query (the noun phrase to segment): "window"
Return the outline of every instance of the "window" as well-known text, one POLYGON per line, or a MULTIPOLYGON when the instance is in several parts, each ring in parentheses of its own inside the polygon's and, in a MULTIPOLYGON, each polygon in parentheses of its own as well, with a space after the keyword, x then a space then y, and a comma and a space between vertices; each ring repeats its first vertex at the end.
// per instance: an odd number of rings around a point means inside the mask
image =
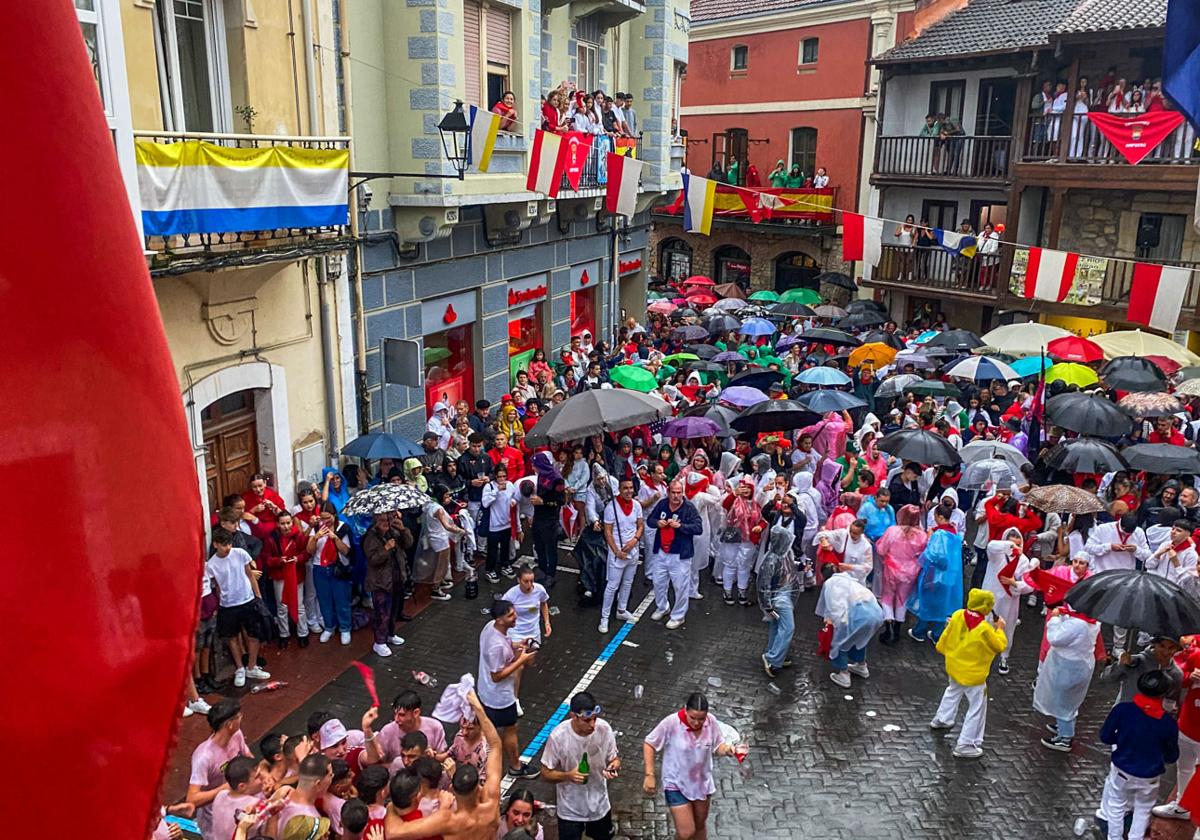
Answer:
POLYGON ((682 239, 672 238, 663 242, 661 248, 660 271, 663 277, 672 281, 681 280, 692 275, 692 248, 682 239))
POLYGON ((1144 213, 1140 215, 1136 238, 1136 254, 1137 258, 1170 262, 1177 261, 1181 258, 1184 233, 1186 229, 1186 216, 1173 214, 1144 213))
POLYGON ((800 64, 815 64, 818 59, 819 38, 808 38, 801 41, 801 47, 800 64))
POLYGON ((155 4, 157 31, 156 44, 163 102, 164 119, 166 130, 196 132, 229 132, 232 116, 223 8, 218 0, 161 0, 155 4))
POLYGON ((948 81, 936 81, 930 83, 930 96, 929 113, 944 115, 953 119, 961 126, 965 93, 965 80, 950 80, 948 81))
POLYGON ((591 92, 599 88, 598 63, 599 48, 598 44, 579 41, 577 45, 577 77, 576 82, 579 89, 587 92, 591 92))
POLYGON ((748 61, 748 47, 744 45, 739 45, 732 48, 731 57, 731 69, 735 71, 743 71, 747 69, 748 61))
POLYGON ((732 245, 726 245, 714 252, 715 279, 718 284, 737 283, 744 289, 749 289, 751 269, 751 259, 749 254, 739 247, 732 245))
POLYGON ((482 3, 477 0, 464 0, 463 10, 464 34, 463 40, 464 58, 464 102, 486 108, 491 108, 502 99, 503 93, 511 87, 510 80, 512 57, 512 13, 506 8, 482 3))
POLYGON ((921 219, 926 220, 931 228, 953 231, 958 229, 959 225, 958 218, 958 205, 956 201, 924 200, 922 204, 921 219))
POLYGON ((792 129, 791 135, 791 165, 799 165, 802 173, 806 176, 810 176, 815 172, 817 151, 817 129, 806 127, 792 129))

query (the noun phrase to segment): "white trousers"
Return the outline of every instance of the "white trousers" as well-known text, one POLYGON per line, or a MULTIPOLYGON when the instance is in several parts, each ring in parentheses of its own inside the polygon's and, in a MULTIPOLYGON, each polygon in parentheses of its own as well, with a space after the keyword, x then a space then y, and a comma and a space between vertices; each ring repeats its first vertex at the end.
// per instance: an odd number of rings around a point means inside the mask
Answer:
POLYGON ((985 684, 965 686, 951 678, 934 717, 935 722, 952 723, 956 720, 959 705, 964 696, 967 700, 968 707, 957 743, 959 747, 973 746, 978 747, 982 745, 984 737, 988 699, 985 684))
POLYGON ((652 574, 653 588, 657 610, 666 610, 670 605, 668 598, 668 588, 673 587, 675 595, 675 601, 670 614, 671 620, 683 620, 687 612, 692 591, 691 576, 691 559, 684 560, 675 554, 664 554, 660 552, 655 559, 652 574))
POLYGON ((1147 779, 1129 775, 1112 765, 1104 786, 1100 807, 1100 814, 1108 823, 1108 840, 1121 840, 1124 836, 1124 819, 1127 811, 1132 810, 1134 814, 1127 840, 1145 840, 1152 809, 1156 801, 1159 783, 1159 777, 1147 779))
MULTIPOLYGON (((283 600, 284 581, 272 581, 277 606, 276 615, 277 627, 281 638, 288 638, 290 634, 288 609, 283 600)), ((307 620, 306 600, 310 590, 316 588, 307 586, 305 582, 297 582, 297 635, 302 638, 308 636, 310 629, 307 620)))
POLYGON ((1186 790, 1189 783, 1193 777, 1200 762, 1200 741, 1195 740, 1180 732, 1178 736, 1179 756, 1177 763, 1177 782, 1174 800, 1177 803, 1186 790))
POLYGON ((725 593, 731 593, 735 587, 741 592, 745 593, 748 589, 750 573, 752 569, 756 546, 752 543, 744 542, 740 543, 722 543, 718 551, 718 565, 722 567, 720 576, 725 593))
MULTIPOLYGON (((303 594, 300 598, 302 610, 298 610, 298 616, 307 616, 307 625, 309 630, 313 632, 323 632, 322 614, 316 594, 316 587, 310 583, 314 578, 314 560, 310 559, 307 564, 306 577, 306 584, 303 588, 303 594)), ((299 623, 303 623, 303 619, 299 623)))
POLYGON ((603 595, 602 620, 607 621, 610 617, 615 597, 618 613, 627 611, 629 597, 637 566, 636 558, 624 563, 615 563, 611 557, 607 560, 607 574, 605 591, 603 595))

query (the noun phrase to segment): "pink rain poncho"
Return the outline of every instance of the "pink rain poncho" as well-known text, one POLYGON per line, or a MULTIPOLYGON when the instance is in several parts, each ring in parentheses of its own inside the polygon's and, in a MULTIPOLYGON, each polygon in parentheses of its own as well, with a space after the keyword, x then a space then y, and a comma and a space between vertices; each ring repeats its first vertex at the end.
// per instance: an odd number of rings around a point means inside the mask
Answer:
POLYGON ((928 541, 928 536, 920 524, 921 510, 915 505, 905 505, 897 514, 897 524, 888 528, 876 543, 876 553, 881 558, 882 578, 880 600, 885 616, 889 620, 903 621, 906 615, 905 604, 911 594, 921 570, 921 555, 928 541))
POLYGON ((829 411, 822 420, 815 424, 800 430, 801 435, 807 434, 813 437, 813 449, 825 457, 832 459, 839 457, 845 452, 846 440, 851 427, 840 414, 829 411))

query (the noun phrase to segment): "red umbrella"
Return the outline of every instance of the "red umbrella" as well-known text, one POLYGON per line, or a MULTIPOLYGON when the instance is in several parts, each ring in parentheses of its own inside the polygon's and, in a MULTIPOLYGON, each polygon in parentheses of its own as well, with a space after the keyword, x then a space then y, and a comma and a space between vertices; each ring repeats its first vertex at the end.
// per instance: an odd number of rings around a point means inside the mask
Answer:
POLYGON ((682 285, 686 287, 689 286, 708 286, 710 287, 716 285, 714 281, 706 276, 698 275, 694 275, 687 278, 682 285))
POLYGON ((1064 361, 1088 363, 1098 361, 1103 361, 1105 357, 1103 349, 1090 340, 1077 336, 1071 335, 1052 340, 1046 346, 1047 353, 1064 361))
POLYGON ((704 292, 696 292, 689 295, 687 299, 689 302, 695 305, 710 306, 716 303, 718 299, 710 293, 704 292))
POLYGON ((1146 358, 1152 362, 1162 370, 1168 377, 1172 376, 1179 371, 1182 367, 1179 363, 1174 360, 1161 355, 1147 355, 1146 358))

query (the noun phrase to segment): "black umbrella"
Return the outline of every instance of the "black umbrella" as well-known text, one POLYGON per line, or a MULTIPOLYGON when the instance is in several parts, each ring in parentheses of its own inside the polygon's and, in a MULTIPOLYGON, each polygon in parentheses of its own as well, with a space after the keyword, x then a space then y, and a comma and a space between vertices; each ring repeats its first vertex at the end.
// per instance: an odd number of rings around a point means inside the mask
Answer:
POLYGON ((1068 588, 1066 599, 1072 609, 1102 623, 1130 629, 1130 639, 1136 639, 1139 630, 1152 635, 1163 635, 1175 638, 1200 632, 1200 604, 1182 588, 1161 575, 1138 570, 1114 569, 1091 575, 1068 588))
POLYGON ((967 330, 956 329, 942 332, 927 342, 924 346, 927 350, 934 347, 944 347, 961 352, 968 352, 976 348, 986 346, 979 336, 967 330))
POLYGON ((556 442, 581 439, 596 433, 625 430, 640 424, 652 422, 670 414, 670 406, 662 399, 627 389, 596 389, 577 394, 550 409, 526 435, 525 440, 529 446, 534 447, 556 442))
POLYGON ((1075 473, 1104 473, 1128 468, 1126 464, 1116 449, 1110 444, 1098 439, 1082 437, 1077 439, 1061 443, 1052 448, 1046 457, 1046 464, 1054 469, 1075 473))
POLYGON ((851 312, 837 322, 837 326, 843 329, 876 326, 886 323, 888 319, 885 314, 881 313, 876 310, 862 310, 864 311, 851 312))
POLYGON ((702 359, 698 361, 695 360, 685 361, 683 366, 689 370, 693 370, 703 372, 709 372, 722 373, 727 369, 723 364, 702 359))
POLYGON ((798 401, 785 399, 763 401, 746 409, 730 423, 731 428, 739 432, 756 434, 764 432, 790 430, 814 424, 820 420, 820 416, 804 408, 798 401))
POLYGON ((865 401, 855 395, 842 391, 821 389, 807 392, 796 399, 803 408, 822 414, 860 408, 866 405, 865 401))
POLYGON ((738 411, 731 408, 713 403, 709 403, 686 408, 680 416, 691 416, 706 417, 717 422, 721 429, 718 433, 718 437, 733 437, 735 433, 729 424, 740 415, 738 411))
POLYGON ((709 360, 719 352, 717 348, 710 344, 692 344, 684 346, 684 351, 692 353, 704 360, 709 360))
POLYGON ((961 397, 961 391, 952 385, 938 380, 923 380, 905 388, 905 390, 919 396, 950 397, 961 397))
POLYGON ((878 448, 905 461, 926 465, 939 465, 954 466, 960 464, 962 459, 952 444, 943 436, 928 431, 911 429, 897 431, 883 437, 877 444, 878 448))
POLYGON ((1081 434, 1105 437, 1118 437, 1129 432, 1131 427, 1130 417, 1115 404, 1101 395, 1092 395, 1081 392, 1058 394, 1046 401, 1045 408, 1046 417, 1053 424, 1081 434))
POLYGON ((897 350, 903 350, 905 346, 902 340, 893 333, 889 333, 881 330, 869 331, 860 337, 864 344, 877 342, 885 344, 897 350))
POLYGON ((742 386, 755 388, 766 393, 771 385, 783 382, 784 376, 780 371, 762 370, 755 370, 742 373, 730 379, 725 387, 742 386))
POLYGON ((709 330, 703 327, 695 325, 687 325, 676 328, 672 332, 672 337, 678 339, 686 341, 697 341, 705 339, 709 337, 709 330))
POLYGON ((814 327, 803 331, 798 335, 801 339, 822 344, 853 347, 863 344, 859 339, 842 330, 828 327, 814 327))
POLYGON ((849 302, 845 307, 848 312, 852 313, 862 311, 868 311, 872 310, 877 311, 886 315, 888 310, 879 302, 869 298, 867 299, 856 299, 849 302))
POLYGON ((776 303, 770 306, 768 312, 770 316, 801 317, 810 317, 815 314, 813 309, 809 306, 801 303, 784 301, 776 303))
POLYGON ((1167 387, 1167 378, 1160 368, 1148 359, 1136 356, 1125 356, 1115 358, 1106 364, 1100 373, 1100 377, 1108 387, 1128 391, 1165 391, 1167 387))
POLYGON ((1131 468, 1155 474, 1172 475, 1192 475, 1200 473, 1200 453, 1190 447, 1167 444, 1146 444, 1131 445, 1120 452, 1131 468))
POLYGON ((387 433, 377 432, 359 436, 342 447, 342 454, 367 460, 377 460, 383 458, 398 460, 419 455, 422 451, 421 447, 412 442, 387 433))
POLYGON ((858 287, 854 280, 844 273, 831 271, 819 274, 815 279, 818 285, 826 284, 846 289, 852 292, 856 292, 858 287))
POLYGON ((740 329, 742 323, 739 319, 729 315, 716 315, 707 320, 706 324, 709 335, 718 335, 730 331, 736 331, 740 329))

